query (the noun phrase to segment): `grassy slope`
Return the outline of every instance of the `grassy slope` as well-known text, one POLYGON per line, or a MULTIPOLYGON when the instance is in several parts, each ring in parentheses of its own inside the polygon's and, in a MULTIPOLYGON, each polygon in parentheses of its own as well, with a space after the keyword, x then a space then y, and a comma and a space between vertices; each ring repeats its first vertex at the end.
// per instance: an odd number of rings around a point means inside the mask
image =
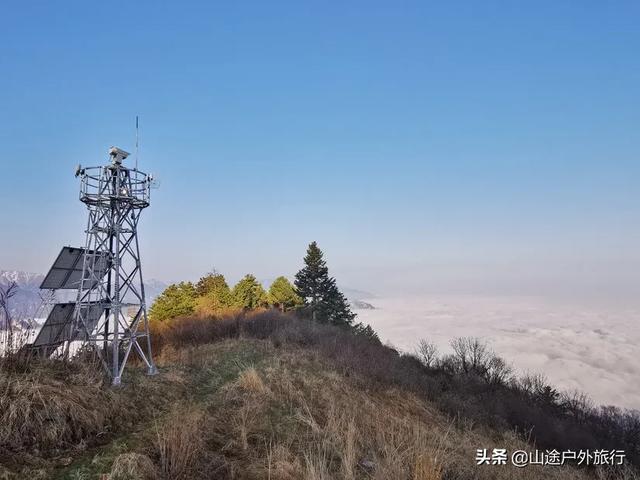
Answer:
POLYGON ((23 399, 22 411, 11 417, 16 423, 28 421, 34 430, 8 441, 9 426, 0 427, 0 444, 14 445, 0 454, 6 469, 0 468, 0 478, 117 479, 198 479, 213 478, 264 479, 327 479, 552 478, 584 478, 579 471, 569 468, 516 470, 510 466, 477 468, 474 463, 476 448, 504 447, 511 449, 525 446, 514 436, 476 428, 455 426, 429 403, 399 389, 385 388, 340 370, 312 350, 261 340, 238 339, 176 349, 164 348, 158 361, 162 375, 150 378, 129 372, 127 387, 113 391, 96 383, 87 387, 86 372, 76 372, 79 381, 68 386, 69 372, 39 378, 20 376, 20 388, 13 397, 23 399))

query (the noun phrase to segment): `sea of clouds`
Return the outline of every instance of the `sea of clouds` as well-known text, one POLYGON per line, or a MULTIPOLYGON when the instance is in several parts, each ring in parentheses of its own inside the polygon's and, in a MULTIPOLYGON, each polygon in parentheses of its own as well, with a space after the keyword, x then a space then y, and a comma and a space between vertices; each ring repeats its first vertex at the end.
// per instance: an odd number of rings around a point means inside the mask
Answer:
POLYGON ((594 306, 587 307, 535 297, 501 297, 439 294, 388 298, 374 298, 364 300, 375 306, 375 310, 358 310, 358 320, 370 324, 379 334, 381 339, 404 351, 413 351, 421 338, 427 339, 437 345, 441 353, 450 352, 449 341, 455 337, 470 336, 482 338, 518 371, 544 374, 553 385, 563 391, 578 390, 585 392, 597 403, 640 409, 640 307, 594 306))

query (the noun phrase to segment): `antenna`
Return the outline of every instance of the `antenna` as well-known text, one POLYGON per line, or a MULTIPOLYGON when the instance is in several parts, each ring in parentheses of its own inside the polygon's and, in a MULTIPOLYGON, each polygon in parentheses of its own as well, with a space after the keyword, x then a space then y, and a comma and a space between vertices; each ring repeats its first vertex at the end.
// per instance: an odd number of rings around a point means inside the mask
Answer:
POLYGON ((135 170, 139 169, 138 168, 139 150, 139 118, 137 114, 136 117, 136 131, 135 152, 135 170))

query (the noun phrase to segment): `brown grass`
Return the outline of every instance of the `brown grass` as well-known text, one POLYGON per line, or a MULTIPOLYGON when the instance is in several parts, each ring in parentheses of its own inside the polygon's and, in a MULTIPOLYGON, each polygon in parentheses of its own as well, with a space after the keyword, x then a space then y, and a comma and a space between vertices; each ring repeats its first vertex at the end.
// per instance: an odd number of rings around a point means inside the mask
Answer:
POLYGON ((250 367, 243 370, 240 374, 236 383, 239 388, 251 395, 259 395, 268 393, 268 389, 265 385, 258 372, 255 367, 250 367))
MULTIPOLYGON (((129 383, 122 389, 110 389, 103 384, 100 375, 80 367, 46 363, 16 377, 0 373, 0 460, 4 451, 15 457, 19 451, 33 452, 54 446, 61 450, 43 458, 74 454, 82 443, 90 446, 134 429, 136 439, 93 476, 67 478, 98 478, 125 479, 179 479, 358 480, 531 479, 587 479, 587 473, 571 468, 544 469, 533 467, 521 470, 511 466, 478 468, 474 461, 477 448, 532 448, 512 433, 451 420, 427 400, 401 386, 374 380, 315 349, 299 346, 302 342, 281 342, 242 338, 241 328, 236 337, 211 343, 180 343, 194 333, 185 331, 181 341, 165 342, 157 359, 163 373, 153 378, 129 376, 129 383)), ((37 478, 26 474, 17 478, 37 478)))
POLYGON ((117 456, 114 462, 109 476, 109 480, 156 480, 158 476, 157 468, 148 456, 133 452, 131 453, 125 453, 117 456))
POLYGON ((203 412, 196 407, 180 406, 175 408, 172 414, 161 423, 156 425, 156 436, 154 444, 154 452, 156 456, 161 478, 167 480, 189 480, 198 459, 198 455, 203 451, 202 432, 203 412))
POLYGON ((78 365, 70 365, 46 362, 26 373, 16 374, 0 371, 0 446, 12 450, 19 450, 28 447, 46 450, 76 443, 88 437, 97 435, 107 427, 112 416, 118 411, 119 399, 113 392, 103 389, 102 375, 93 369, 78 365))
POLYGON ((161 410, 173 400, 184 393, 184 383, 178 370, 148 381, 146 377, 130 374, 127 385, 118 389, 110 388, 100 372, 92 365, 70 362, 32 360, 20 371, 0 369, 0 464, 4 465, 7 478, 50 478, 49 469, 59 465, 69 465, 75 456, 80 455, 89 448, 107 444, 113 439, 136 430, 156 412, 161 410), (16 476, 9 476, 9 471, 18 472, 16 476))
MULTIPOLYGON (((522 448, 523 444, 514 437, 502 437, 491 440, 482 431, 470 432, 460 431, 443 416, 417 397, 397 389, 383 390, 368 390, 363 379, 345 377, 333 371, 330 366, 305 350, 279 350, 265 365, 244 370, 238 380, 226 386, 215 409, 210 409, 212 430, 210 444, 222 450, 236 475, 232 478, 261 479, 326 479, 349 480, 363 479, 434 480, 445 478, 521 478, 515 468, 477 470, 473 464, 476 449, 497 447, 522 448)), ((530 478, 583 478, 581 473, 569 468, 547 473, 531 468, 530 478)))
POLYGON ((331 362, 331 367, 346 375, 355 375, 366 379, 368 388, 396 387, 418 396, 455 420, 458 429, 471 425, 504 434, 512 431, 527 432, 522 436, 544 450, 621 449, 626 452, 628 464, 640 466, 640 413, 609 408, 592 408, 579 397, 556 394, 553 387, 524 378, 511 378, 501 359, 490 356, 485 346, 470 339, 462 339, 457 343, 459 356, 440 358, 432 366, 427 366, 417 357, 403 354, 361 335, 355 335, 343 329, 320 324, 273 311, 258 313, 247 313, 222 317, 178 319, 161 333, 158 348, 166 347, 189 350, 192 346, 239 338, 268 339, 275 346, 298 346, 331 362))

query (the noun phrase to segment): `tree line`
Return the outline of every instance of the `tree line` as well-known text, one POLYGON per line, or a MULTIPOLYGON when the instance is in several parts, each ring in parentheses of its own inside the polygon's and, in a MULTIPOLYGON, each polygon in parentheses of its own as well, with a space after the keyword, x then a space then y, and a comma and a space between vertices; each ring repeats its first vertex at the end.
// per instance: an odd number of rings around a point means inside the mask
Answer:
POLYGON ((254 275, 249 274, 242 278, 234 287, 230 288, 224 276, 216 272, 212 272, 201 278, 197 283, 187 282, 182 282, 168 286, 155 301, 150 310, 150 316, 153 321, 167 322, 179 317, 194 315, 213 315, 228 309, 239 309, 250 310, 273 307, 285 311, 292 309, 303 304, 302 300, 297 294, 293 285, 284 277, 277 277, 267 292, 257 280, 254 275))
POLYGON ((189 316, 212 316, 231 309, 252 310, 270 308, 275 308, 283 312, 292 312, 298 316, 311 319, 319 323, 341 326, 379 342, 377 334, 370 326, 354 322, 356 315, 351 309, 347 299, 337 286, 335 278, 330 275, 323 253, 314 240, 309 246, 303 260, 304 265, 297 273, 293 284, 283 275, 275 279, 266 291, 254 275, 248 274, 231 288, 222 274, 214 272, 208 274, 195 283, 183 282, 171 285, 156 299, 150 310, 151 321, 168 322, 177 318, 189 316))

